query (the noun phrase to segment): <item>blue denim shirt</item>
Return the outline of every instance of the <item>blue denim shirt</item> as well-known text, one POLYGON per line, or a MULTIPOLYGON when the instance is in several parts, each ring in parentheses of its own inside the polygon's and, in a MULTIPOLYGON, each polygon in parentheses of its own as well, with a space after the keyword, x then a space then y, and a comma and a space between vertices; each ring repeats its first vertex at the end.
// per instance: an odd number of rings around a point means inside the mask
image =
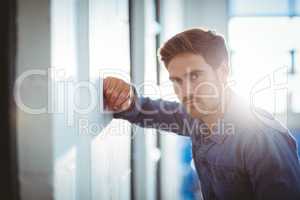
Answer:
POLYGON ((242 102, 236 95, 233 95, 223 117, 216 125, 210 135, 207 134, 207 126, 199 120, 191 117, 186 111, 182 104, 172 101, 167 101, 160 99, 154 100, 147 97, 138 96, 134 105, 130 110, 114 113, 114 118, 126 119, 130 122, 142 127, 153 128, 176 133, 180 135, 191 137, 193 158, 197 172, 200 178, 202 194, 205 200, 212 200, 216 199, 221 200, 276 200, 274 199, 300 200, 300 168, 299 159, 297 153, 297 144, 287 128, 283 126, 267 112, 258 108, 251 108, 242 102))

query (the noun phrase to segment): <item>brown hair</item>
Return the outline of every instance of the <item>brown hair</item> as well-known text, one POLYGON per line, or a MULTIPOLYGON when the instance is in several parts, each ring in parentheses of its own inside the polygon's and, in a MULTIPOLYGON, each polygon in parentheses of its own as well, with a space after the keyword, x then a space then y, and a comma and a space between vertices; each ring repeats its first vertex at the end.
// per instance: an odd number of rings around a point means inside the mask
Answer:
POLYGON ((201 28, 192 28, 194 29, 189 29, 179 33, 174 36, 164 43, 160 49, 159 48, 160 59, 166 67, 173 58, 177 55, 183 53, 190 53, 199 54, 204 57, 205 61, 214 68, 218 68, 224 59, 228 63, 228 53, 225 41, 222 35, 218 35, 214 32, 209 30, 205 30, 201 28))

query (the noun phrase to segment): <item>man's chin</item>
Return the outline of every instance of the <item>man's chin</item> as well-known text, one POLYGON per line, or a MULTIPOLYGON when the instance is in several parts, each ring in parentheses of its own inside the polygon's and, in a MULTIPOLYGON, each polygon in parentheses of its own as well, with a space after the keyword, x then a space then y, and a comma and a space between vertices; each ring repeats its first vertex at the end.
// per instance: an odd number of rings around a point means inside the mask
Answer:
POLYGON ((187 111, 191 117, 192 116, 194 118, 202 119, 200 118, 205 117, 211 114, 208 112, 202 111, 200 112, 198 111, 194 108, 188 108, 187 111))

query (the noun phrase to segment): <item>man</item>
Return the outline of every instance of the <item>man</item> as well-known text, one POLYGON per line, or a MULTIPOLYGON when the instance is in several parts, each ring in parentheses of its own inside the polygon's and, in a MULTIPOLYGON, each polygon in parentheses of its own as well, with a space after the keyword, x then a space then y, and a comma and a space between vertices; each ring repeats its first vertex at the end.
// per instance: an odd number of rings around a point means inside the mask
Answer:
POLYGON ((155 100, 137 95, 134 87, 120 79, 108 76, 104 81, 104 94, 107 106, 114 111, 114 117, 125 119, 140 126, 160 129, 191 137, 192 141, 193 158, 195 162, 196 169, 201 181, 201 188, 204 199, 248 200, 300 199, 300 166, 297 151, 297 145, 290 132, 277 121, 268 112, 243 103, 228 86, 227 79, 229 73, 228 52, 223 37, 213 32, 195 28, 179 33, 167 41, 160 49, 160 58, 169 73, 170 79, 173 83, 175 92, 182 104, 173 101, 155 100))

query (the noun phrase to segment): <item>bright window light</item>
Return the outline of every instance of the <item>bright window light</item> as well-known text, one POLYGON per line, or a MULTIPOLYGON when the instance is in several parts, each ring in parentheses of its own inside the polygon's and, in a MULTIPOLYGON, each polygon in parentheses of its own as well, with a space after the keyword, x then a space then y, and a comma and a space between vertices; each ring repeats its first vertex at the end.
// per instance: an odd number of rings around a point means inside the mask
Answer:
MULTIPOLYGON (((299 53, 300 47, 300 18, 276 17, 237 17, 231 19, 229 23, 229 46, 232 52, 231 56, 232 78, 235 83, 233 87, 236 91, 248 101, 250 101, 255 105, 266 109, 274 113, 281 113, 287 111, 288 99, 288 95, 293 93, 291 101, 295 101, 298 95, 293 91, 294 89, 290 85, 288 80, 293 79, 293 85, 300 81, 300 78, 294 78, 299 76, 296 68, 294 74, 289 74, 292 63, 291 52, 293 50, 299 53), (285 90, 287 92, 281 92, 285 90)), ((295 111, 300 109, 293 104, 292 109, 295 111)), ((296 62, 294 68, 299 64, 296 62)), ((297 54, 296 55, 297 62, 297 54)))

